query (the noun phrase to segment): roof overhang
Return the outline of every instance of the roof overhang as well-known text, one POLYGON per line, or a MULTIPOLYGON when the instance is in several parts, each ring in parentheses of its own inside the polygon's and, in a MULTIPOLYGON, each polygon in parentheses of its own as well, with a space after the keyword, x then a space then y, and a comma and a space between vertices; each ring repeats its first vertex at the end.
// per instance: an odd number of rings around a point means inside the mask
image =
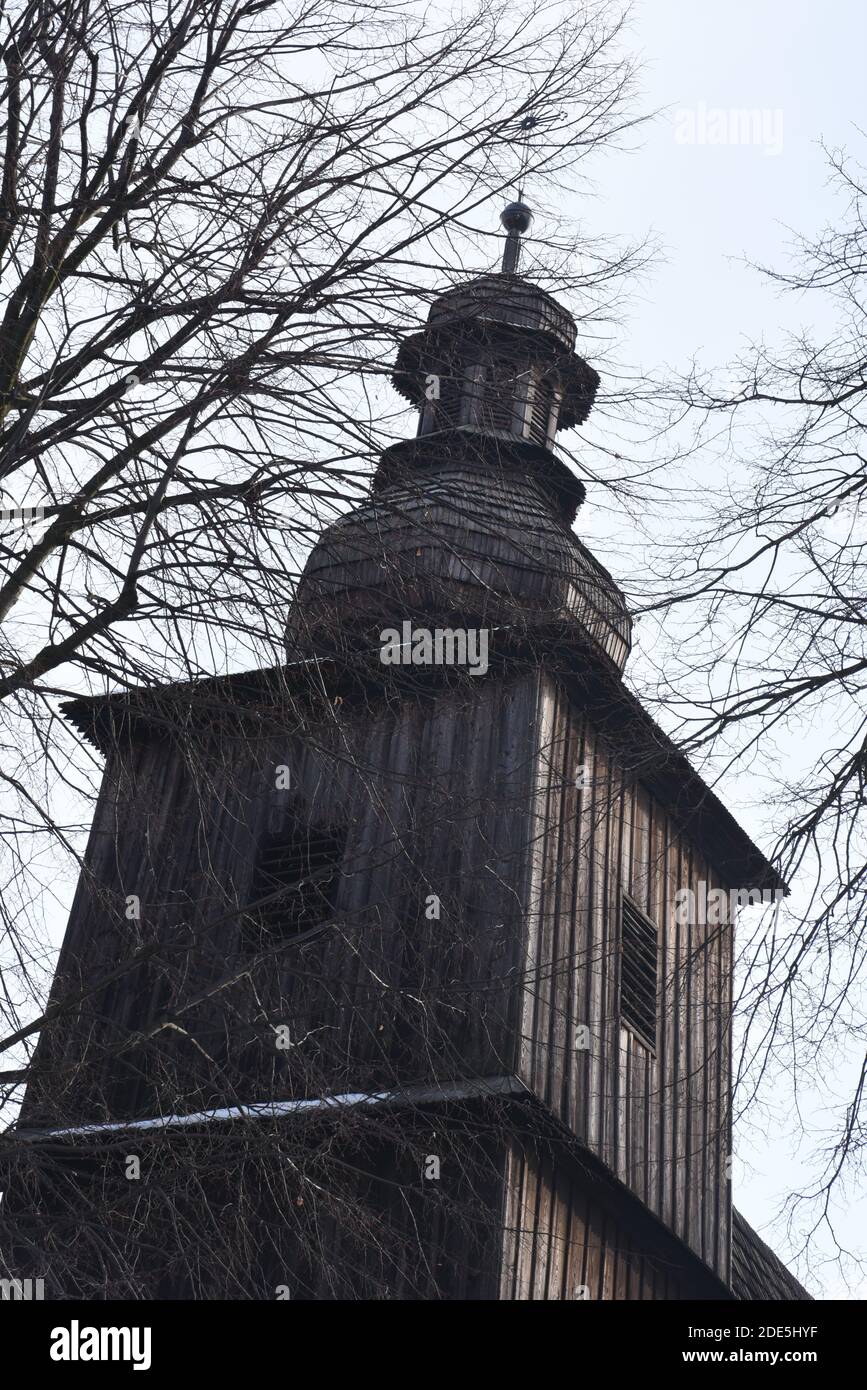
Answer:
MULTIPOLYGON (((646 785, 729 884, 789 892, 785 881, 672 739, 661 728, 614 671, 595 654, 592 644, 579 642, 572 636, 543 654, 529 653, 565 685, 609 744, 628 775, 646 785)), ((250 735, 284 734, 287 703, 297 710, 318 700, 348 695, 360 686, 367 695, 375 681, 401 692, 401 668, 385 667, 374 661, 360 673, 332 658, 313 657, 282 666, 176 684, 71 700, 60 707, 66 718, 92 743, 105 753, 134 736, 158 737, 192 733, 195 728, 215 728, 223 721, 238 725, 250 735)), ((419 695, 418 672, 412 667, 412 693, 419 695)), ((511 652, 498 669, 507 668, 511 652)), ((498 668, 492 662, 488 679, 498 668)))

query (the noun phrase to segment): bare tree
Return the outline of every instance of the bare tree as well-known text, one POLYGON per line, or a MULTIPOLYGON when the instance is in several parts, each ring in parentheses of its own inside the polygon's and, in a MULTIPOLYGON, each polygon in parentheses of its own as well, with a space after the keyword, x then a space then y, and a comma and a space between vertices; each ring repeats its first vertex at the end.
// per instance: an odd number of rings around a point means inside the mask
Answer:
MULTIPOLYGON (((57 874, 81 868, 81 829, 101 763, 57 717, 65 696, 163 685, 280 661, 288 604, 304 553, 324 522, 365 493, 371 462, 398 427, 380 385, 392 364, 396 340, 419 318, 426 296, 454 277, 498 263, 491 198, 512 193, 520 174, 544 173, 549 190, 630 129, 631 68, 620 52, 621 15, 590 2, 565 23, 558 5, 481 3, 456 19, 406 3, 365 8, 332 0, 192 0, 155 9, 104 0, 38 1, 15 10, 2 32, 5 155, 0 210, 4 312, 0 358, 0 474, 5 515, 0 540, 0 657, 7 858, 4 865, 3 1092, 13 1114, 38 1037, 89 1000, 103 1022, 86 1079, 49 1066, 51 1113, 73 1122, 94 1075, 109 1110, 113 1085, 155 1080, 177 1108, 249 1099, 251 1074, 267 1092, 269 1072, 228 1059, 220 1036, 260 1047, 280 1000, 251 999, 250 969, 226 971, 220 927, 244 914, 236 892, 202 859, 184 900, 161 905, 178 925, 178 954, 159 955, 155 941, 126 921, 123 970, 87 979, 44 1012, 54 955, 50 906, 57 874), (120 977, 150 1000, 148 1028, 123 1026, 113 991, 120 977), (179 1054, 206 999, 219 1001, 220 1021, 179 1054), (198 978, 187 978, 191 902, 211 927, 196 939, 198 978)), ((215 1191, 200 1139, 187 1151, 176 1135, 159 1160, 191 1176, 184 1206, 167 1176, 146 1201, 166 1201, 165 1222, 189 1253, 183 1278, 203 1296, 249 1296, 260 1256, 267 1270, 268 1219, 254 1210, 263 1170, 204 1218, 196 1194, 215 1191), (201 1282, 204 1249, 214 1255, 215 1285, 201 1282)), ((303 1136, 288 1157, 272 1139, 256 1152, 273 1158, 273 1197, 303 1225, 305 1192, 326 1192, 314 1220, 366 1220, 357 1152, 390 1142, 389 1122, 356 1116, 315 1143, 303 1136)), ((189 693, 154 705, 186 760, 187 816, 201 816, 204 846, 217 807, 229 805, 234 754, 245 734, 231 713, 214 711, 206 689, 191 716, 189 693)), ((160 1266, 159 1248, 131 1263, 128 1184, 93 1185, 85 1225, 104 1275, 86 1290, 140 1296, 160 1266)), ((618 283, 641 258, 563 235, 537 244, 534 278, 582 292, 588 324, 608 311, 618 283)), ((61 1152, 36 1150, 25 1177, 61 1214, 82 1200, 61 1152)), ((124 767, 120 734, 112 814, 144 817, 156 791, 152 772, 124 767)), ((298 697, 277 683, 254 708, 274 737, 299 715, 298 697)), ((393 1289, 396 1269, 415 1288, 431 1275, 386 1250, 372 1291, 393 1289)), ((468 1147, 479 1154, 472 1193, 484 1187, 487 1159, 468 1115, 468 1147)), ((417 1167, 427 1118, 399 1129, 417 1167)), ((116 917, 118 888, 89 880, 80 890, 102 895, 116 917)), ((13 1235, 19 1249, 35 1247, 35 1228, 23 1217, 13 1235)), ((226 1171, 226 1142, 215 1139, 213 1174, 226 1171)), ((473 1196, 459 1220, 478 1223, 473 1196)), ((314 1062, 304 1090, 321 1091, 314 1062)), ((452 807, 455 823, 477 813, 452 807)), ((440 1028, 438 1046, 457 1046, 440 1028)))
POLYGON ((780 832, 775 855, 795 891, 787 913, 760 921, 741 945, 742 983, 739 1002, 745 1028, 740 1080, 742 1108, 783 1088, 807 1134, 818 1142, 815 1176, 790 1199, 801 1235, 829 1234, 842 1253, 853 1254, 834 1200, 863 1169, 865 1064, 858 1062, 864 1042, 865 933, 867 929, 864 797, 867 762, 865 607, 867 584, 867 383, 865 379, 867 232, 864 175, 853 160, 829 151, 830 168, 846 207, 840 224, 814 239, 798 238, 790 271, 763 270, 785 292, 801 297, 819 327, 790 337, 777 351, 762 342, 718 379, 694 371, 677 398, 697 427, 692 447, 737 467, 725 490, 713 493, 714 518, 694 504, 678 525, 676 541, 659 542, 656 596, 647 603, 648 614, 679 611, 676 646, 665 648, 656 693, 669 711, 680 710, 683 747, 714 759, 717 770, 764 766, 774 782, 769 808, 780 832), (830 1113, 819 1115, 805 1094, 812 1086, 827 1099, 830 1113))
MULTIPOLYGON (((108 4, 27 5, 10 20, 3 40, 6 108, 3 212, 5 311, 2 330, 0 469, 5 507, 38 509, 29 532, 4 522, 0 606, 4 618, 1 691, 7 710, 8 777, 23 843, 47 814, 15 722, 46 735, 61 692, 153 683, 273 657, 282 642, 288 590, 304 552, 325 518, 363 493, 368 462, 390 434, 389 407, 370 395, 391 365, 394 341, 420 309, 418 293, 455 273, 457 245, 482 244, 483 265, 496 259, 488 200, 517 176, 515 146, 530 111, 535 125, 530 161, 553 181, 630 125, 623 105, 632 74, 616 53, 619 18, 591 5, 565 30, 555 9, 532 7, 521 17, 485 4, 452 25, 406 6, 365 10, 339 4, 188 4, 158 12, 108 4)), ((620 262, 595 247, 572 282, 604 284, 620 262)), ((560 263, 572 248, 566 239, 556 249, 560 263)))

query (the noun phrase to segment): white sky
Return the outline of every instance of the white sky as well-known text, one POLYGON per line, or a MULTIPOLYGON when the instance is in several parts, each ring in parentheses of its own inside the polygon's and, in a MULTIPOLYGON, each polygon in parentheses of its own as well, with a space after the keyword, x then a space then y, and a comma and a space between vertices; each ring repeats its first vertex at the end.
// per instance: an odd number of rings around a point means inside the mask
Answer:
MULTIPOLYGON (((785 298, 741 263, 745 260, 783 267, 793 231, 812 234, 840 215, 841 207, 828 185, 828 168, 818 142, 847 147, 863 158, 867 152, 856 127, 865 128, 864 68, 867 51, 867 7, 856 0, 730 0, 723 6, 685 0, 637 0, 633 23, 634 49, 643 63, 642 84, 646 108, 668 108, 638 137, 636 151, 611 157, 596 171, 598 197, 583 205, 577 198, 565 208, 596 234, 621 232, 636 238, 655 231, 665 260, 653 270, 631 310, 622 357, 634 368, 687 368, 695 353, 708 365, 723 365, 752 339, 779 340, 783 330, 811 320, 813 304, 785 298), (771 146, 782 143, 778 153, 766 153, 762 145, 683 143, 676 134, 688 129, 681 111, 690 110, 697 120, 719 108, 764 111, 771 146)), ((782 1114, 768 1139, 741 1132, 734 1172, 734 1202, 784 1259, 789 1256, 784 1225, 774 1219, 786 1190, 804 1181, 805 1154, 793 1154, 782 1114)), ((867 1248, 867 1206, 863 1194, 844 1210, 843 1231, 854 1247, 867 1248)), ((758 817, 735 798, 730 784, 724 791, 731 808, 762 845, 771 843, 758 817)), ((864 1297, 867 1286, 847 1288, 831 1268, 822 1275, 824 1297, 864 1297)), ((605 559, 598 522, 592 522, 593 492, 578 526, 605 559)), ((809 1097, 819 1115, 826 1096, 809 1097)), ((815 1273, 807 1279, 814 1292, 821 1292, 815 1273)), ((737 798, 745 793, 744 779, 738 780, 737 798)))

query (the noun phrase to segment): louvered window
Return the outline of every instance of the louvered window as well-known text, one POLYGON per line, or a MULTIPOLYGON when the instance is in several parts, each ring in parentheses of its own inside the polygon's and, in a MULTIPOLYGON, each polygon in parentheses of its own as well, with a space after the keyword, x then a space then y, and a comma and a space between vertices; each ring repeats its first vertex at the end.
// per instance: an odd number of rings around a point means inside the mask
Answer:
POLYGON ((554 397, 553 383, 548 379, 541 377, 534 382, 530 419, 530 435, 533 441, 542 445, 547 445, 549 432, 549 426, 554 397))
POLYGON ((657 1030, 657 965, 658 935, 656 925, 624 894, 622 899, 620 1012, 621 1022, 629 1028, 649 1047, 655 1050, 657 1030))
POLYGON ((251 884, 247 909, 244 915, 244 935, 249 945, 261 944, 263 938, 275 938, 300 933, 328 919, 335 910, 345 839, 344 832, 292 822, 283 833, 267 837, 261 844, 251 884))
POLYGON ((500 360, 487 363, 479 412, 481 427, 486 430, 508 432, 515 432, 527 395, 527 375, 513 362, 500 360))
POLYGON ((439 400, 435 401, 434 410, 436 421, 436 428, 440 429, 459 424, 460 420, 463 397, 463 378, 452 375, 440 377, 439 387, 440 393, 439 400))
POLYGON ((434 377, 428 389, 439 393, 427 398, 421 416, 419 433, 426 434, 454 427, 460 424, 464 397, 464 388, 463 377, 445 373, 434 377))

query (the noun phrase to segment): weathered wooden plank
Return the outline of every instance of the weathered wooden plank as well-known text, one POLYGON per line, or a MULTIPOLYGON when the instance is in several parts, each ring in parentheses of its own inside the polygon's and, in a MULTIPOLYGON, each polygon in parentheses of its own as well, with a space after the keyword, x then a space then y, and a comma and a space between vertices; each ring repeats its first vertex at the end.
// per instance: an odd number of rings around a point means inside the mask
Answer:
POLYGON ((553 1176, 550 1161, 546 1159, 540 1164, 534 1248, 533 1289, 532 1297, 536 1301, 545 1301, 548 1295, 548 1279, 552 1256, 553 1226, 553 1214, 552 1210, 553 1194, 552 1188, 553 1176))

